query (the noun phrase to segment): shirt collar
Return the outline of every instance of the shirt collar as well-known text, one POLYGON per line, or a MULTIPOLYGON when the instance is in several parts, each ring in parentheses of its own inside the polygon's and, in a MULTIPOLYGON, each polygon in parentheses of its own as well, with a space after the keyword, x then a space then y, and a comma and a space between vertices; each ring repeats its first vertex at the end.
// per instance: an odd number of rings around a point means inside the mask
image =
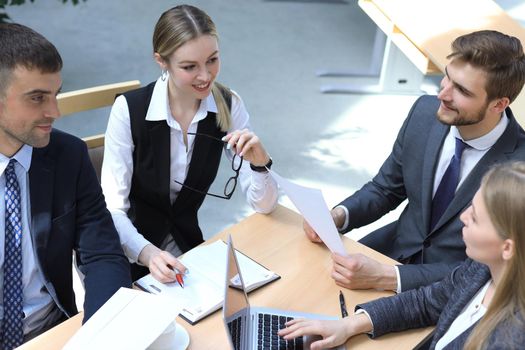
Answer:
POLYGON ((14 156, 10 158, 0 153, 0 171, 2 175, 11 159, 16 159, 18 163, 22 166, 26 173, 29 171, 31 163, 33 147, 26 144, 25 143, 22 147, 14 156))
POLYGON ((483 151, 488 149, 494 145, 504 132, 509 122, 508 118, 505 111, 504 111, 500 120, 496 126, 488 133, 478 138, 466 141, 464 141, 460 135, 459 131, 456 126, 451 126, 452 135, 462 140, 471 147, 477 150, 483 151))
MULTIPOLYGON (((158 78, 155 84, 150 103, 147 110, 146 119, 148 121, 166 121, 170 127, 180 129, 180 127, 172 116, 169 105, 168 94, 168 85, 169 75, 167 79, 158 78)), ((217 113, 217 107, 212 94, 210 93, 205 99, 201 101, 199 108, 192 121, 192 124, 198 122, 206 117, 208 112, 212 112, 217 113)))

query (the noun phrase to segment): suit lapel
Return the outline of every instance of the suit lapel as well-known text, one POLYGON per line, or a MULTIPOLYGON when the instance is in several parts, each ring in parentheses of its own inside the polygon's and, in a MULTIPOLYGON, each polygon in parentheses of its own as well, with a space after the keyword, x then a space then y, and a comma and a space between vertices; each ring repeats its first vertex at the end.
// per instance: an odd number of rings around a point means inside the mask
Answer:
POLYGON ((47 155, 47 148, 41 149, 34 148, 33 151, 31 164, 29 174, 29 181, 31 208, 31 232, 39 260, 43 263, 51 228, 53 194, 54 188, 54 180, 55 163, 53 159, 47 155))
POLYGON ((494 164, 508 160, 507 154, 511 154, 515 149, 517 140, 518 126, 509 108, 505 112, 510 120, 504 132, 496 142, 484 156, 480 160, 472 170, 458 189, 452 201, 434 228, 433 232, 448 221, 466 208, 470 203, 475 193, 480 185, 481 179, 487 170, 494 164))
POLYGON ((477 263, 473 262, 472 264, 476 264, 478 267, 476 271, 468 276, 469 280, 462 283, 463 288, 459 289, 452 294, 447 305, 441 314, 437 326, 435 330, 434 339, 438 340, 444 335, 456 318, 460 315, 464 308, 474 297, 479 291, 491 278, 489 270, 477 263))
POLYGON ((432 201, 433 186, 436 166, 438 162, 443 143, 450 128, 437 121, 432 128, 428 137, 428 142, 426 146, 424 158, 421 183, 422 193, 422 199, 423 227, 430 228, 430 221, 432 201))

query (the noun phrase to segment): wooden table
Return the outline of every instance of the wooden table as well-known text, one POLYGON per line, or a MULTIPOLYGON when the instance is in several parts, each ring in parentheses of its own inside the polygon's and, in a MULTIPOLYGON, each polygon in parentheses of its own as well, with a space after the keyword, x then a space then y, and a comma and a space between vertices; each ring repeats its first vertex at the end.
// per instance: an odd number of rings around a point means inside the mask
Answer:
MULTIPOLYGON (((311 243, 303 233, 301 216, 286 208, 280 206, 270 215, 255 214, 211 238, 209 242, 225 238, 231 233, 236 248, 280 275, 281 279, 249 294, 250 303, 256 305, 331 315, 340 316, 338 294, 340 289, 329 276, 332 265, 329 251, 324 245, 311 243)), ((191 339, 189 349, 227 349, 227 339, 222 320, 222 313, 218 311, 193 326, 180 319, 177 321, 187 329, 191 339)), ((414 347, 431 332, 431 328, 391 334, 372 340, 365 335, 356 336, 347 342, 347 347, 354 349, 410 349, 414 347)), ((60 349, 80 325, 81 316, 76 316, 24 345, 19 349, 41 349, 44 344, 46 349, 60 349)), ((353 310, 356 304, 393 294, 392 292, 376 291, 359 291, 343 290, 349 311, 353 310)), ((344 236, 343 241, 348 252, 353 253, 363 253, 385 263, 394 264, 394 261, 344 236)))

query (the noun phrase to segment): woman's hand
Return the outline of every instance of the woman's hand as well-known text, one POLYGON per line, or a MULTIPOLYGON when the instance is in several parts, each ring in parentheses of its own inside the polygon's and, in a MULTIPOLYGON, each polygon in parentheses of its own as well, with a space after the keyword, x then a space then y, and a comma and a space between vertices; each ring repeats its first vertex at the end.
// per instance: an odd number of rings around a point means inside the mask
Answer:
POLYGON ((306 335, 320 335, 323 339, 315 341, 311 345, 312 350, 330 348, 346 343, 347 339, 357 334, 368 332, 372 330, 372 325, 368 317, 364 314, 357 314, 338 320, 317 320, 295 319, 286 323, 286 328, 281 329, 278 334, 287 340, 306 335))
POLYGON ((184 274, 186 271, 186 267, 176 258, 171 253, 162 250, 152 244, 148 244, 141 252, 138 258, 139 262, 148 267, 153 277, 163 283, 168 283, 176 281, 176 274, 175 269, 184 274))
POLYGON ((343 344, 353 334, 349 334, 345 320, 317 320, 295 319, 286 323, 286 328, 280 330, 278 334, 287 340, 306 335, 320 335, 323 339, 314 342, 310 345, 312 350, 319 349, 325 349, 334 347, 343 344))
POLYGON ((233 150, 237 155, 241 156, 250 163, 255 166, 264 166, 268 163, 270 158, 263 146, 258 136, 246 128, 242 130, 236 130, 223 137, 222 140, 228 143, 228 148, 233 150))

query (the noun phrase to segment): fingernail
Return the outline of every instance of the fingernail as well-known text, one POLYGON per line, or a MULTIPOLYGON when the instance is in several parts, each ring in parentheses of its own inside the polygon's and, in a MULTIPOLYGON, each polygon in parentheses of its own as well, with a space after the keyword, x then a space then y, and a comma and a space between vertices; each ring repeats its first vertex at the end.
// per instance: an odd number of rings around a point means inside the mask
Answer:
POLYGON ((226 147, 228 151, 229 150, 231 149, 231 146, 228 142, 226 147))
POLYGON ((222 141, 226 141, 227 136, 225 136, 221 138, 222 141))

